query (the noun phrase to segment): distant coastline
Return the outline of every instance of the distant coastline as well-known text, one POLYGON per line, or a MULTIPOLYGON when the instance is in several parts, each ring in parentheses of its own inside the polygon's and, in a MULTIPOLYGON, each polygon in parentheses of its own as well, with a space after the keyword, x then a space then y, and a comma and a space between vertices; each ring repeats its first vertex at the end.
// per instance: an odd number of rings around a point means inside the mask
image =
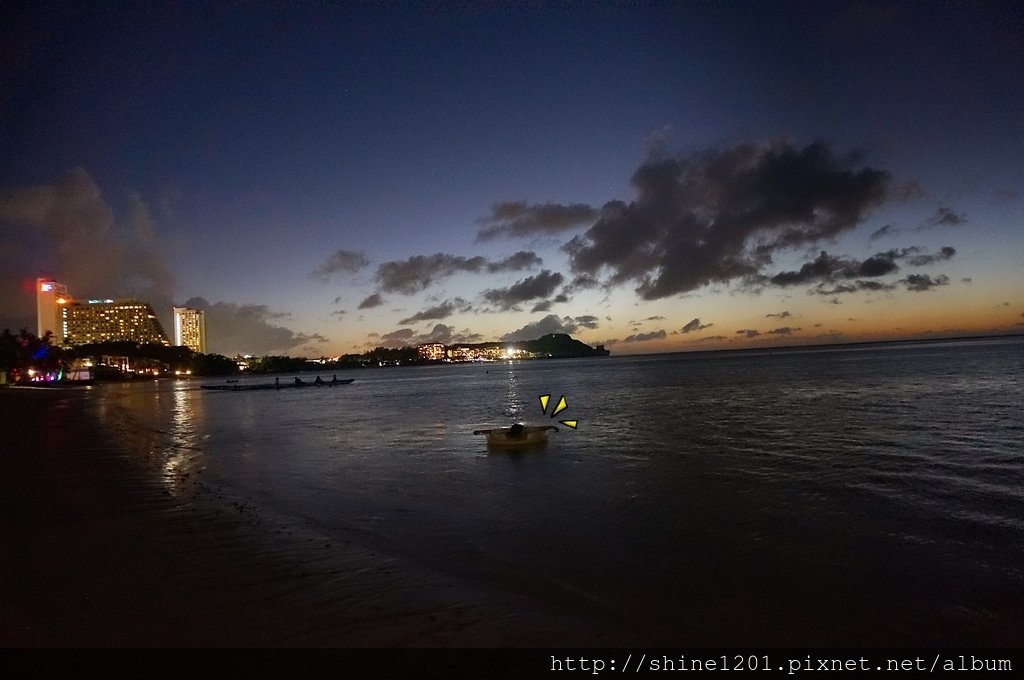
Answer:
POLYGON ((646 356, 663 356, 709 354, 753 354, 770 352, 789 353, 809 350, 814 351, 836 350, 866 348, 872 346, 911 345, 920 344, 938 344, 1018 338, 1024 340, 1024 332, 1020 333, 1008 333, 993 335, 981 335, 928 338, 854 341, 838 343, 797 344, 734 348, 716 348, 699 349, 619 355, 619 358, 646 356))

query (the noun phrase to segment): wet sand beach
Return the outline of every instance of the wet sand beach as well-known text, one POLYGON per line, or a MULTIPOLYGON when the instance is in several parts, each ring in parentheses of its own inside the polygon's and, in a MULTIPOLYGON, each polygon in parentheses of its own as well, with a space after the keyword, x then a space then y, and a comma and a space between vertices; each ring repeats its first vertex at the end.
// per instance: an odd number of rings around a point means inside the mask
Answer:
POLYGON ((273 518, 194 479, 169 479, 149 452, 131 450, 131 443, 109 441, 90 413, 90 393, 85 390, 36 390, 0 389, 0 405, 5 431, 0 451, 0 587, 0 644, 7 647, 236 646, 331 646, 382 647, 543 646, 555 636, 560 644, 603 645, 600 626, 519 595, 491 591, 360 545, 357 538, 326 537, 273 518))

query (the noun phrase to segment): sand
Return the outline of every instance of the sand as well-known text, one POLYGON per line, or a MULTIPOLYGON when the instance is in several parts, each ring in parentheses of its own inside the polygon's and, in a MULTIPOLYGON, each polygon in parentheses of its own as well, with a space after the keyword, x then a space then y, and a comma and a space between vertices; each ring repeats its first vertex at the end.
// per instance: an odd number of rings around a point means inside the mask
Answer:
POLYGON ((131 443, 110 441, 92 417, 89 391, 0 388, 0 410, 4 432, 0 455, 0 645, 7 647, 224 647, 250 646, 411 647, 604 646, 602 625, 551 603, 534 601, 417 565, 362 544, 358 536, 321 536, 307 528, 278 519, 197 479, 169 479, 150 453, 131 450, 131 443))

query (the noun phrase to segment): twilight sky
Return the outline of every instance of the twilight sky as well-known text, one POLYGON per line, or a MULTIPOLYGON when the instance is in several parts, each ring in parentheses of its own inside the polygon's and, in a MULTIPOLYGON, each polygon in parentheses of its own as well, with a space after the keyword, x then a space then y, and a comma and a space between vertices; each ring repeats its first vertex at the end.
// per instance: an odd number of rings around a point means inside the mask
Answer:
POLYGON ((169 330, 172 303, 206 309, 210 352, 325 356, 414 343, 529 339, 563 331, 617 354, 1024 331, 1024 15, 1015 2, 664 2, 567 6, 561 3, 260 3, 16 2, 0 10, 0 326, 35 330, 34 278, 47 275, 67 284, 76 298, 138 296, 154 305, 169 330))

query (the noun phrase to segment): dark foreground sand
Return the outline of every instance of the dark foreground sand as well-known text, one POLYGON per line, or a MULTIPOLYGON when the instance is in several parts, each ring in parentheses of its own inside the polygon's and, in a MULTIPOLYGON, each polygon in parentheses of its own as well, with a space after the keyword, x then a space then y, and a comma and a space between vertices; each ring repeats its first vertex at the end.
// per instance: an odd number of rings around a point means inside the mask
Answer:
POLYGON ((0 388, 0 421, 4 430, 0 451, 0 647, 93 646, 350 646, 354 647, 575 646, 622 644, 625 640, 606 640, 599 623, 561 611, 557 605, 499 592, 384 555, 350 537, 327 538, 271 518, 193 480, 174 480, 192 489, 170 491, 168 480, 153 457, 106 438, 93 419, 89 391, 0 388))

